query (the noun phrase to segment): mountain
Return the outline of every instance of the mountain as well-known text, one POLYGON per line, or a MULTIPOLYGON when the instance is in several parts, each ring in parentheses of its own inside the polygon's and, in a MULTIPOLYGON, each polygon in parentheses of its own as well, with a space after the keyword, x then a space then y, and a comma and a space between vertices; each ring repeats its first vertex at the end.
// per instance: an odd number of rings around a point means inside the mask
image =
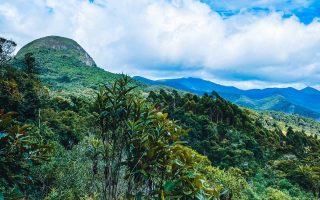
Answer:
MULTIPOLYGON (((235 100, 246 103, 248 107, 281 110, 291 113, 303 108, 292 104, 283 95, 292 96, 297 93, 293 88, 289 88, 280 95, 278 89, 244 91, 233 87, 229 87, 194 78, 154 81, 139 77, 133 83, 139 86, 134 90, 127 90, 128 78, 99 69, 89 55, 74 40, 58 37, 48 37, 35 41, 20 50, 12 63, 0 65, 0 144, 1 148, 0 171, 0 199, 26 198, 31 199, 169 199, 179 198, 184 199, 317 199, 318 191, 320 142, 318 138, 320 123, 314 120, 278 112, 258 111, 243 109, 218 95, 196 95, 188 93, 171 91, 173 87, 201 93, 215 89, 235 100), (31 52, 36 59, 35 74, 25 68, 25 56, 31 52), (97 91, 99 84, 108 85, 97 91), (88 91, 100 93, 86 96, 88 91), (146 89, 155 91, 147 94, 146 89), (164 82, 172 87, 163 86, 164 82), (104 187, 109 185, 115 188, 104 187)), ((312 87, 299 91, 304 95, 313 96, 319 94, 312 87)))
MULTIPOLYGON (((36 66, 40 79, 48 86, 52 89, 77 94, 91 94, 97 89, 98 85, 111 83, 118 79, 120 75, 109 72, 99 68, 89 54, 74 40, 67 38, 55 36, 48 36, 32 41, 20 49, 14 59, 13 64, 18 67, 24 67, 24 55, 31 52, 36 60, 36 66)), ((285 88, 283 89, 277 88, 246 90, 242 90, 235 87, 222 85, 197 78, 166 79, 154 81, 141 77, 135 77, 133 84, 140 86, 144 91, 148 91, 163 88, 168 89, 165 86, 198 94, 209 93, 212 91, 216 91, 223 97, 239 105, 255 109, 281 111, 319 119, 320 117, 320 91, 309 87, 302 90, 297 90, 293 88, 285 88)))
POLYGON ((255 99, 261 99, 266 98, 277 95, 281 95, 282 96, 288 101, 295 105, 301 106, 317 112, 320 112, 320 92, 317 90, 313 88, 307 88, 300 90, 295 89, 290 87, 288 88, 272 88, 260 89, 246 90, 241 94, 245 95, 250 98, 255 99))
POLYGON ((40 58, 46 59, 50 59, 50 61, 55 61, 60 60, 66 64, 78 66, 85 66, 96 67, 96 64, 89 54, 75 41, 71 39, 58 36, 47 36, 33 41, 29 43, 23 47, 19 50, 16 56, 18 58, 23 57, 27 53, 33 53, 37 55, 46 53, 48 55, 40 58))
MULTIPOLYGON (((116 74, 106 71, 103 69, 99 68, 89 54, 75 41, 71 39, 57 36, 48 36, 33 41, 21 48, 17 53, 13 61, 13 64, 18 67, 24 67, 24 55, 31 52, 36 61, 36 66, 40 79, 51 88, 57 90, 71 91, 76 94, 85 91, 91 94, 94 89, 97 89, 97 86, 101 84, 111 83, 120 77, 120 74, 116 74)), ((133 81, 137 84, 141 82, 133 81)))
POLYGON ((141 77, 134 77, 134 79, 144 82, 148 84, 169 86, 175 88, 198 94, 211 93, 209 92, 216 91, 223 97, 241 106, 242 106, 259 110, 270 110, 279 111, 291 114, 295 114, 316 119, 320 119, 320 91, 310 87, 305 88, 301 90, 298 90, 294 88, 272 88, 260 89, 242 90, 235 87, 222 85, 198 78, 184 78, 170 79, 152 80, 141 77))
POLYGON ((320 96, 320 91, 315 89, 311 87, 307 87, 301 90, 300 91, 305 94, 313 95, 317 95, 320 96))
POLYGON ((135 76, 134 79, 142 81, 149 84, 160 84, 168 86, 175 88, 193 92, 198 94, 202 94, 206 92, 210 92, 213 90, 218 92, 231 93, 240 93, 241 91, 240 89, 230 86, 225 86, 221 85, 205 80, 198 78, 194 78, 190 77, 188 78, 168 79, 163 79, 154 81, 143 77, 137 76, 135 76))

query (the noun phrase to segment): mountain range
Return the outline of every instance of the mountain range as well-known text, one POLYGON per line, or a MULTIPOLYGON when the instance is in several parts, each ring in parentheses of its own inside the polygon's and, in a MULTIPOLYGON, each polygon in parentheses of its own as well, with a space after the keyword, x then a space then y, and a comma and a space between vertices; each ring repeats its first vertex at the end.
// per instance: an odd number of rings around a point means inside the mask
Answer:
MULTIPOLYGON (((44 83, 53 89, 83 95, 87 93, 89 97, 97 88, 97 85, 111 83, 121 76, 99 68, 89 54, 74 40, 67 38, 55 36, 48 36, 33 41, 21 48, 16 55, 13 61, 15 66, 23 66, 24 59, 24 55, 31 52, 35 58, 39 76, 44 83)), ((274 88, 262 89, 242 90, 235 87, 222 85, 198 78, 180 78, 174 79, 152 80, 141 77, 134 77, 134 84, 147 91, 163 88, 168 89, 168 87, 189 92, 200 95, 214 91, 218 92, 221 96, 228 100, 241 106, 259 110, 270 110, 279 111, 292 114, 295 114, 316 119, 320 119, 320 91, 310 87, 299 90, 292 88, 274 88)))
POLYGON ((285 88, 276 88, 256 89, 244 90, 231 86, 226 86, 198 78, 194 78, 190 77, 186 78, 152 80, 142 77, 137 76, 133 78, 147 84, 156 85, 163 85, 190 92, 200 95, 206 93, 210 93, 214 91, 218 93, 223 97, 228 100, 241 106, 259 110, 268 110, 279 111, 291 114, 295 114, 316 119, 320 119, 320 91, 310 86, 300 90, 291 87, 285 88))
POLYGON ((50 36, 35 40, 23 47, 4 65, 0 64, 0 105, 5 109, 0 109, 0 144, 1 148, 0 171, 0 199, 128 199, 226 199, 231 200, 260 199, 307 200, 317 199, 318 195, 320 142, 320 123, 312 119, 284 113, 294 113, 309 116, 313 113, 317 113, 319 92, 312 88, 297 90, 293 88, 274 88, 259 90, 243 90, 195 78, 168 79, 155 81, 140 77, 133 78, 109 72, 99 67, 87 52, 75 40, 54 36, 50 36), (230 101, 257 109, 265 110, 272 109, 285 112, 261 111, 241 108, 230 101), (202 95, 216 91, 220 94, 202 95), (116 189, 106 187, 112 184, 116 189), (108 194, 115 189, 115 195, 108 194))

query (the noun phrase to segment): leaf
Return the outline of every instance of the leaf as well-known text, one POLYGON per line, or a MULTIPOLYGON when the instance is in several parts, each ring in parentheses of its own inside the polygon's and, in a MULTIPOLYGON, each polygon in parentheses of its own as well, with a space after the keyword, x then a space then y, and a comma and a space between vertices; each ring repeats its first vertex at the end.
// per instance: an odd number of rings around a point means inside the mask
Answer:
POLYGON ((177 159, 175 159, 174 162, 175 164, 182 167, 186 165, 181 161, 177 159))
POLYGON ((164 193, 162 189, 161 192, 161 200, 165 200, 164 193))
MULTIPOLYGON (((0 132, 0 139, 1 139, 7 136, 7 133, 4 132, 0 132)), ((0 199, 1 200, 1 197, 0 199)))
POLYGON ((191 195, 192 193, 192 191, 190 190, 183 190, 183 193, 186 195, 191 195))
POLYGON ((179 181, 167 181, 164 186, 164 191, 169 193, 170 192, 181 182, 179 181))
POLYGON ((204 200, 205 198, 205 196, 201 193, 199 192, 195 194, 195 197, 199 200, 204 200))
POLYGON ((135 200, 142 200, 142 194, 140 192, 135 196, 135 200))

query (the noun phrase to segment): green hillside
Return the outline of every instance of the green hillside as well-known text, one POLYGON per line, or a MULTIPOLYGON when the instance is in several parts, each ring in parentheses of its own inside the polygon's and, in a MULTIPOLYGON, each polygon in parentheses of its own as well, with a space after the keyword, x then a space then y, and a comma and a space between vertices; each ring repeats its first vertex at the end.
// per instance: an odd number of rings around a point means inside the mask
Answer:
POLYGON ((214 92, 201 96, 174 90, 166 87, 143 84, 127 76, 110 73, 95 66, 94 62, 74 40, 50 36, 33 41, 21 49, 15 57, 0 66, 0 199, 42 199, 49 200, 76 199, 87 200, 110 199, 133 199, 186 200, 190 199, 253 200, 312 200, 320 198, 320 141, 317 135, 319 126, 318 122, 279 113, 260 113, 240 107, 226 100, 214 92))
POLYGON ((32 54, 36 60, 36 68, 43 83, 44 83, 54 90, 65 90, 77 94, 80 90, 83 96, 83 91, 85 91, 91 95, 92 90, 96 90, 99 84, 104 84, 111 83, 120 77, 120 74, 114 74, 97 67, 93 59, 89 55, 78 43, 71 39, 55 36, 49 36, 47 37, 41 38, 31 42, 20 49, 15 57, 13 61, 15 66, 23 67, 24 63, 24 56, 28 53, 32 53, 32 54))
POLYGON ((320 123, 317 121, 313 119, 307 118, 302 117, 298 115, 289 115, 285 113, 280 112, 268 111, 261 111, 259 112, 252 112, 252 117, 255 118, 265 125, 264 126, 268 128, 273 129, 275 128, 274 124, 278 125, 276 127, 280 128, 285 134, 290 126, 294 129, 294 130, 304 132, 308 135, 311 135, 316 134, 320 137, 320 123))
POLYGON ((233 101, 235 103, 240 106, 241 106, 257 110, 265 110, 283 112, 288 114, 299 115, 303 117, 306 117, 314 119, 318 119, 320 118, 320 114, 317 112, 294 104, 290 102, 280 95, 274 95, 274 96, 253 100, 245 96, 241 96, 237 99, 233 101))

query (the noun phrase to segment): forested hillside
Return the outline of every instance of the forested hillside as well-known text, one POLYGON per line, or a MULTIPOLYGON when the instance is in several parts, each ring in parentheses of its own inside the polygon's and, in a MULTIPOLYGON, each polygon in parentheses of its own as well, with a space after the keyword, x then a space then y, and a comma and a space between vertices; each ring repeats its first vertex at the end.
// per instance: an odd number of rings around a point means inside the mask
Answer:
POLYGON ((320 141, 317 135, 317 121, 311 129, 310 122, 301 126, 295 121, 273 115, 274 124, 267 123, 270 116, 241 108, 227 101, 214 92, 200 96, 164 88, 147 86, 124 75, 115 75, 98 68, 90 58, 82 65, 77 56, 87 55, 81 47, 79 55, 77 51, 70 54, 69 48, 74 49, 75 43, 57 38, 53 41, 45 39, 30 44, 20 50, 17 56, 13 55, 16 44, 12 41, 0 38, 0 199, 136 199, 216 199, 227 200, 250 199, 289 200, 318 199, 320 187, 320 141), (306 134, 303 129, 309 127, 306 134))
POLYGON ((316 135, 320 136, 320 123, 314 119, 301 117, 298 115, 289 115, 284 113, 271 111, 262 111, 260 112, 252 112, 252 117, 260 121, 266 128, 270 128, 273 129, 275 123, 285 134, 290 126, 291 127, 296 131, 299 131, 304 132, 308 135, 316 135))
POLYGON ((320 98, 320 91, 310 87, 299 90, 292 88, 274 88, 258 89, 242 90, 232 86, 226 86, 218 84, 198 78, 192 78, 162 79, 154 81, 142 77, 136 76, 135 79, 154 86, 156 85, 169 86, 181 90, 187 91, 195 94, 202 95, 205 93, 209 93, 213 91, 218 92, 220 96, 238 105, 257 110, 267 110, 283 112, 290 114, 294 114, 318 120, 320 119, 320 104, 318 99, 320 98))

